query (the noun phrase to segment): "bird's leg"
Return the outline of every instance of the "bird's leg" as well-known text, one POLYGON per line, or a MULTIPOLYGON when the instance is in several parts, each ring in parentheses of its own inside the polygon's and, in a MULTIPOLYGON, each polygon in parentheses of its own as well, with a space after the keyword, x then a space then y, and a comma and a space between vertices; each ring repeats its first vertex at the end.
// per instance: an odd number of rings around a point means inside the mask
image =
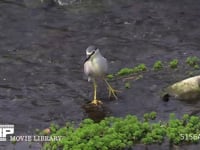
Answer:
POLYGON ((112 94, 116 100, 119 98, 116 96, 116 92, 120 92, 120 91, 113 89, 111 85, 110 85, 106 79, 104 79, 104 80, 108 87, 109 92, 109 96, 110 98, 112 94))
POLYGON ((97 93, 96 95, 97 91, 97 85, 95 79, 93 80, 94 90, 94 100, 96 100, 96 97, 97 93))
POLYGON ((103 103, 99 100, 97 100, 96 96, 97 98, 97 85, 95 79, 93 79, 94 93, 94 98, 92 102, 91 103, 96 105, 101 104, 103 103))

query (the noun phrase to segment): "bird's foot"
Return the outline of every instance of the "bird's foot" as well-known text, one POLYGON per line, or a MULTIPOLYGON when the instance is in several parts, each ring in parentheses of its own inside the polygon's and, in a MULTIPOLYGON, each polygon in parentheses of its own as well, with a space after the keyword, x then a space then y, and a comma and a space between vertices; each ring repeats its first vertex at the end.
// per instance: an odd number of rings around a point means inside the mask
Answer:
POLYGON ((109 92, 109 99, 111 96, 115 96, 114 97, 117 101, 118 98, 116 94, 117 93, 121 92, 121 91, 113 89, 114 88, 110 87, 108 88, 109 92))
POLYGON ((92 100, 91 104, 98 105, 102 105, 103 103, 99 100, 93 99, 95 100, 92 100))

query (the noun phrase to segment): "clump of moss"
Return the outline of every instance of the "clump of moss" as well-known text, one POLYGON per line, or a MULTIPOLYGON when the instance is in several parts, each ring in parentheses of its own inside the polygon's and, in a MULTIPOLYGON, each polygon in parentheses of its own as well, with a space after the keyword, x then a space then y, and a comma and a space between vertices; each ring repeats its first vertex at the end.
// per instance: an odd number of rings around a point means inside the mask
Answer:
POLYGON ((169 64, 170 68, 174 69, 178 67, 178 59, 173 59, 173 60, 169 62, 169 64))
POLYGON ((153 70, 157 71, 163 69, 163 65, 162 61, 158 60, 160 61, 156 61, 153 66, 153 70))
POLYGON ((108 117, 101 121, 102 122, 96 123, 90 119, 84 119, 77 128, 73 126, 75 125, 68 123, 63 127, 58 129, 56 126, 51 125, 51 136, 64 136, 60 141, 52 141, 45 143, 43 149, 48 150, 54 150, 61 149, 65 150, 84 149, 94 150, 92 149, 106 150, 113 149, 118 150, 127 148, 131 147, 135 144, 140 143, 148 144, 157 143, 162 143, 165 138, 168 138, 170 142, 174 144, 187 143, 197 143, 200 137, 196 136, 200 134, 200 117, 194 116, 184 115, 181 119, 177 119, 174 114, 170 114, 169 120, 165 122, 158 121, 156 122, 151 120, 156 118, 156 112, 152 112, 150 113, 144 114, 144 118, 140 121, 135 115, 128 115, 124 118, 108 117))
POLYGON ((195 56, 189 56, 191 57, 187 57, 186 62, 189 66, 196 68, 194 69, 199 69, 199 65, 198 64, 199 62, 199 58, 195 56))

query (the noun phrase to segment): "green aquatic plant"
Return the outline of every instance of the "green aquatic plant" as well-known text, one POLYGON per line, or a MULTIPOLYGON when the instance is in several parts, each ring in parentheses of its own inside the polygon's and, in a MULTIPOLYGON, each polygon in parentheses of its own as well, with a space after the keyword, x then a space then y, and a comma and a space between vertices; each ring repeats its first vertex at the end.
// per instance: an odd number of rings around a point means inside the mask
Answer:
POLYGON ((118 71, 116 75, 119 76, 128 75, 134 73, 134 72, 132 68, 122 68, 122 69, 118 71))
POLYGON ((144 114, 144 118, 140 119, 133 115, 128 115, 124 118, 114 117, 108 117, 97 123, 90 119, 84 119, 79 125, 75 127, 73 123, 66 123, 65 127, 58 128, 57 126, 52 124, 50 128, 51 130, 51 136, 62 136, 63 138, 59 141, 54 141, 46 142, 43 147, 44 150, 55 150, 59 149, 66 150, 91 149, 108 150, 112 149, 119 150, 131 147, 135 144, 143 143, 145 144, 162 143, 167 137, 172 144, 189 143, 197 143, 200 138, 198 135, 200 135, 200 118, 196 116, 190 116, 186 114, 182 118, 178 119, 176 118, 175 114, 170 114, 169 120, 164 122, 160 121, 155 121, 156 116, 156 112, 153 112, 144 114))
POLYGON ((145 64, 141 64, 137 65, 137 66, 133 68, 134 72, 135 73, 139 73, 147 70, 147 68, 145 64))
POLYGON ((173 59, 173 60, 169 62, 169 64, 170 68, 174 69, 178 67, 178 59, 173 59))
MULTIPOLYGON (((121 69, 117 72, 115 74, 111 74, 107 75, 108 80, 109 79, 112 79, 118 76, 118 77, 121 76, 125 76, 136 73, 141 73, 148 70, 147 66, 143 63, 142 63, 138 65, 133 68, 128 68, 126 67, 121 69)), ((195 56, 189 56, 191 57, 187 57, 186 62, 189 65, 196 69, 199 69, 200 68, 198 64, 199 60, 199 58, 195 56)), ((163 69, 164 66, 162 61, 160 60, 156 61, 153 65, 153 70, 157 71, 163 69)), ((173 69, 177 68, 179 63, 179 60, 178 59, 174 59, 169 62, 169 67, 173 69)))
POLYGON ((111 80, 112 78, 113 80, 114 76, 113 74, 109 74, 108 73, 107 78, 111 80))
POLYGON ((126 82, 125 85, 126 90, 127 89, 131 88, 131 83, 130 82, 126 82))
MULTIPOLYGON (((126 76, 132 74, 137 73, 141 73, 148 70, 147 66, 145 65, 147 64, 142 63, 132 68, 130 68, 126 67, 121 69, 115 73, 113 74, 108 74, 107 76, 108 80, 109 78, 110 80, 115 78, 116 77, 126 76)), ((199 69, 200 68, 198 64, 198 63, 200 60, 198 57, 194 56, 189 56, 191 57, 187 57, 186 62, 189 66, 191 66, 196 69, 199 69)), ((162 61, 160 60, 156 61, 153 65, 153 70, 156 71, 163 69, 164 65, 162 61)), ((172 60, 168 63, 170 68, 175 69, 178 67, 179 61, 178 59, 174 59, 172 60)))
POLYGON ((155 113, 157 112, 153 112, 149 113, 145 113, 143 116, 143 117, 145 121, 154 120, 155 119, 157 114, 155 113))
POLYGON ((140 64, 138 65, 133 68, 123 68, 119 70, 116 74, 118 76, 122 76, 131 74, 136 73, 140 73, 147 70, 147 68, 145 64, 140 64))
POLYGON ((199 69, 200 68, 198 64, 196 64, 195 66, 194 64, 194 69, 199 69))
POLYGON ((163 64, 162 61, 158 60, 160 61, 156 61, 153 66, 153 70, 158 71, 156 70, 161 70, 163 68, 163 64))
POLYGON ((198 63, 200 59, 196 56, 189 56, 191 57, 187 57, 186 62, 189 66, 196 68, 194 69, 199 69, 199 67, 198 63))

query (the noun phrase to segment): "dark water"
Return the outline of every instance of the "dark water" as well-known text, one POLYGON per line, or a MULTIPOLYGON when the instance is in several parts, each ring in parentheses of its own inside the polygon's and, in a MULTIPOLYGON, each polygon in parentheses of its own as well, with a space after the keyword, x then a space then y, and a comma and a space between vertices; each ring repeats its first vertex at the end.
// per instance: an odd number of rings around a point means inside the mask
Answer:
MULTIPOLYGON (((71 5, 60 6, 56 3, 44 2, 43 4, 38 1, 24 0, 1 0, 0 5, 0 114, 0 122, 15 124, 15 135, 26 135, 33 134, 36 128, 42 129, 48 127, 50 123, 54 122, 62 125, 67 121, 72 121, 79 122, 84 118, 89 116, 97 120, 109 115, 118 116, 124 116, 127 114, 134 114, 140 117, 146 112, 155 111, 158 113, 158 119, 167 120, 169 113, 173 112, 180 116, 185 113, 192 113, 199 110, 200 103, 190 104, 172 99, 168 102, 163 102, 160 97, 161 90, 168 85, 175 82, 188 77, 187 70, 189 68, 181 67, 175 71, 168 69, 158 72, 149 71, 143 74, 143 78, 136 81, 131 81, 132 88, 127 90, 124 87, 124 80, 119 80, 111 82, 113 86, 122 91, 117 101, 109 100, 105 89, 98 93, 98 97, 102 99, 104 106, 103 108, 90 108, 87 104, 92 98, 92 84, 88 83, 83 73, 83 63, 85 56, 85 50, 88 45, 95 44, 100 48, 104 56, 109 60, 110 68, 110 72, 115 72, 121 68, 126 67, 132 67, 140 63, 144 63, 150 67, 157 60, 170 61, 171 59, 178 58, 183 66, 186 57, 195 55, 200 57, 200 1, 189 0, 180 0, 176 1, 168 0, 163 1, 155 0, 105 0, 99 1, 93 0, 72 1, 71 5)), ((28 149, 28 144, 18 144, 15 146, 1 142, 1 149, 28 149)), ((155 145, 151 146, 136 146, 136 149, 174 149, 165 143, 160 146, 155 145)), ((181 146, 180 149, 198 149, 200 145, 192 145, 190 146, 181 146)), ((40 145, 34 143, 31 149, 39 149, 40 145)))

